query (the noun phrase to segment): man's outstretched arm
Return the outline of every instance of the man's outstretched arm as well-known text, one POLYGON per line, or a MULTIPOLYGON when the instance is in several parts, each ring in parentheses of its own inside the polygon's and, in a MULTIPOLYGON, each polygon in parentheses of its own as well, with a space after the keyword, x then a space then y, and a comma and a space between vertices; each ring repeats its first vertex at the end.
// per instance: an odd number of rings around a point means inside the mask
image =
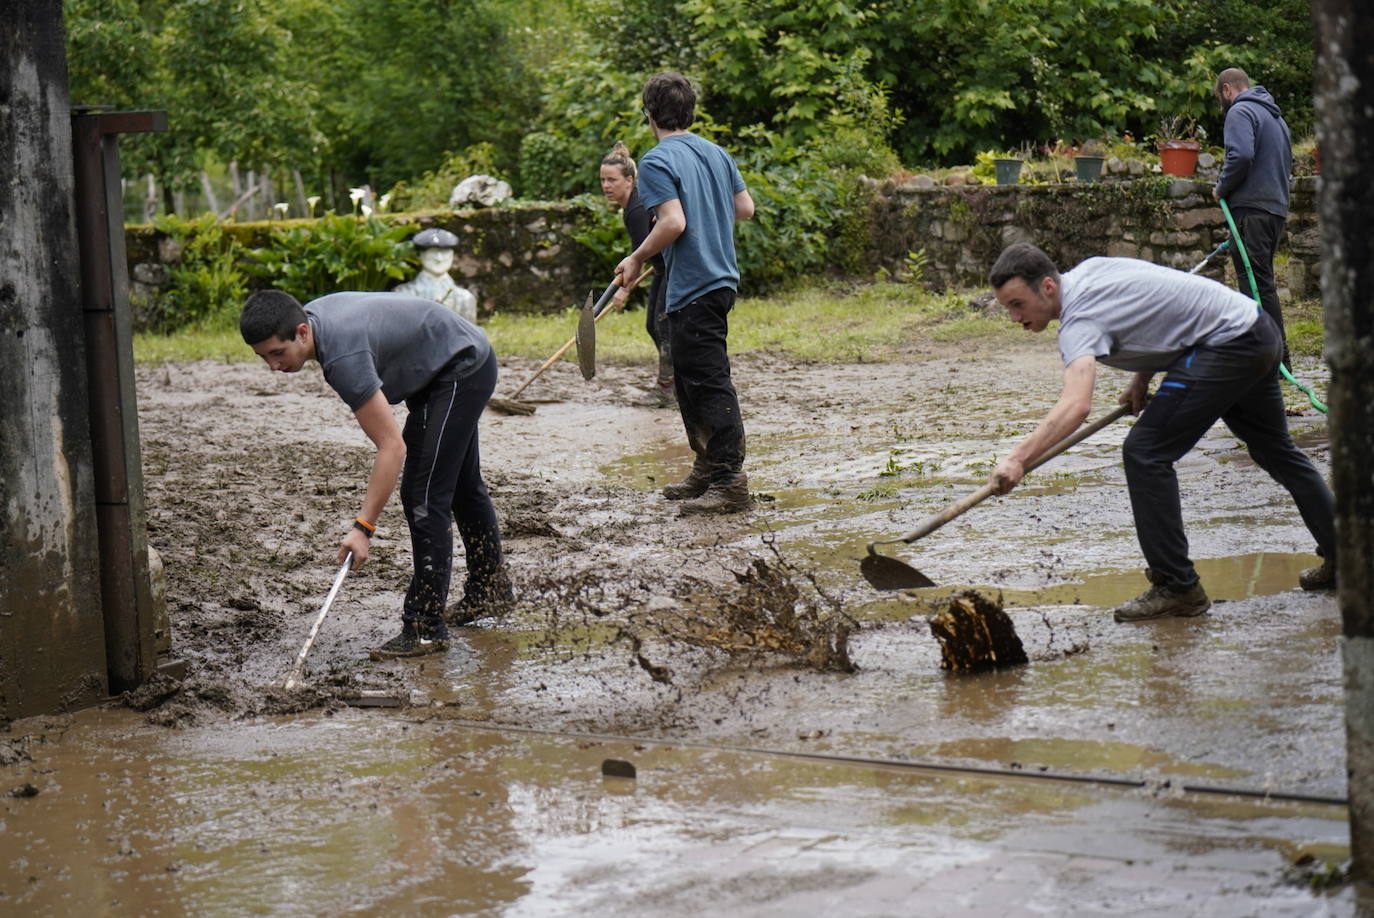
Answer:
POLYGON ((1063 387, 1058 401, 1037 428, 996 465, 988 480, 997 494, 1005 494, 1017 485, 1025 475, 1025 466, 1079 427, 1091 411, 1097 359, 1089 354, 1074 359, 1065 369, 1063 387))
MULTIPOLYGON (((394 489, 405 459, 406 447, 390 406, 380 388, 354 413, 364 432, 376 447, 377 451, 369 477, 367 489, 361 509, 360 518, 375 527, 382 511, 394 489)), ((354 554, 353 569, 359 567, 368 557, 369 536, 357 528, 352 528, 344 538, 337 559, 341 565, 349 550, 354 554)))

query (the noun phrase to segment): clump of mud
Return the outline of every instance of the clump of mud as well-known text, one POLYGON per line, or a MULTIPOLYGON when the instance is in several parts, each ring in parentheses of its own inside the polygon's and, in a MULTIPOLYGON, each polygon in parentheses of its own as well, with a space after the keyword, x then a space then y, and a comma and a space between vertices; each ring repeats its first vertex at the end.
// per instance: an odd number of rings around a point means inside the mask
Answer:
POLYGON ((953 671, 976 672, 1028 663, 1026 652, 1011 620, 1000 603, 989 600, 974 590, 964 590, 951 596, 947 606, 928 620, 931 632, 939 643, 942 655, 941 668, 953 671))
POLYGON ((852 673, 856 668, 849 653, 849 640, 862 625, 818 585, 813 575, 789 563, 770 542, 770 557, 751 557, 724 582, 683 574, 668 583, 647 581, 623 571, 588 570, 563 579, 544 578, 521 585, 525 606, 545 619, 548 646, 567 645, 574 634, 627 645, 635 663, 656 682, 671 683, 673 674, 667 666, 654 663, 650 656, 671 655, 685 646, 710 651, 747 664, 785 663, 822 672, 852 673))
POLYGON ((122 703, 135 710, 147 713, 147 721, 154 725, 174 728, 192 726, 213 718, 296 713, 315 708, 336 708, 342 705, 340 690, 304 685, 288 691, 279 687, 253 688, 247 685, 205 675, 180 680, 159 674, 121 697, 122 703))

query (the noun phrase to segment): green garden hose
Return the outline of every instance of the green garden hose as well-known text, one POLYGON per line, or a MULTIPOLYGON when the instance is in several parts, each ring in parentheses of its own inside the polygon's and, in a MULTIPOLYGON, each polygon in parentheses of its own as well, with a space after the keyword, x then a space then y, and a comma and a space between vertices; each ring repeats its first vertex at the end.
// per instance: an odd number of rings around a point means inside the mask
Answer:
MULTIPOLYGON (((1253 296, 1258 310, 1263 308, 1254 274, 1246 248, 1225 199, 1219 199, 1220 206, 1248 276, 1253 296)), ((1328 409, 1317 397, 1311 389, 1296 379, 1292 374, 1288 366, 1281 362, 1279 368, 1282 376, 1307 396, 1311 405, 1322 413, 1327 413, 1328 409)))

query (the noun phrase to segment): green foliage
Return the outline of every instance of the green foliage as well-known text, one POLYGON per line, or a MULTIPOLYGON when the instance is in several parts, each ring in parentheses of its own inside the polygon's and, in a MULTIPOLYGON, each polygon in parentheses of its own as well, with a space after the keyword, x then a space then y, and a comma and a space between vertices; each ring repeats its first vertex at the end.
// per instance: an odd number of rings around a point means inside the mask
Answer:
POLYGON ((149 331, 168 333, 188 327, 211 327, 222 324, 235 314, 246 293, 245 278, 238 265, 241 247, 210 214, 192 222, 173 217, 162 217, 156 223, 156 228, 171 238, 181 250, 180 258, 168 267, 169 282, 154 302, 146 304, 143 310, 149 331))
POLYGON ((390 226, 373 215, 366 218, 329 214, 317 220, 274 230, 270 246, 252 250, 252 273, 272 286, 290 293, 302 302, 339 290, 385 290, 389 281, 405 279, 414 269, 413 251, 407 240, 415 228, 406 224, 390 226))
POLYGON ((630 251, 630 240, 619 211, 610 207, 600 195, 594 196, 589 194, 576 197, 572 202, 585 205, 587 215, 572 234, 572 238, 587 250, 596 267, 593 273, 597 276, 606 277, 608 283, 613 276, 615 267, 630 251))
POLYGON ((496 151, 493 144, 485 142, 471 146, 459 154, 445 153, 443 162, 438 168, 425 172, 413 185, 405 181, 399 182, 389 190, 389 210, 398 213, 409 213, 424 210, 433 210, 446 207, 454 186, 467 177, 477 174, 491 175, 497 178, 506 178, 496 161, 496 151))

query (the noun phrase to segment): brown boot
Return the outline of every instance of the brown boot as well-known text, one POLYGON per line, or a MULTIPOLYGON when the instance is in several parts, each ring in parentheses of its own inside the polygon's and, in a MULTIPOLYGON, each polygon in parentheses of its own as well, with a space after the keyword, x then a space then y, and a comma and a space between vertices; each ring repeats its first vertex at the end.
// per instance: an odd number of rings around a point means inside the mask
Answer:
POLYGON ((679 512, 682 516, 698 514, 725 514, 734 513, 749 509, 751 503, 746 474, 740 471, 726 483, 713 483, 698 497, 684 502, 681 506, 679 512))
POLYGON ((699 497, 704 494, 710 485, 709 475, 695 466, 683 481, 665 486, 662 491, 662 495, 669 500, 684 500, 699 497))

